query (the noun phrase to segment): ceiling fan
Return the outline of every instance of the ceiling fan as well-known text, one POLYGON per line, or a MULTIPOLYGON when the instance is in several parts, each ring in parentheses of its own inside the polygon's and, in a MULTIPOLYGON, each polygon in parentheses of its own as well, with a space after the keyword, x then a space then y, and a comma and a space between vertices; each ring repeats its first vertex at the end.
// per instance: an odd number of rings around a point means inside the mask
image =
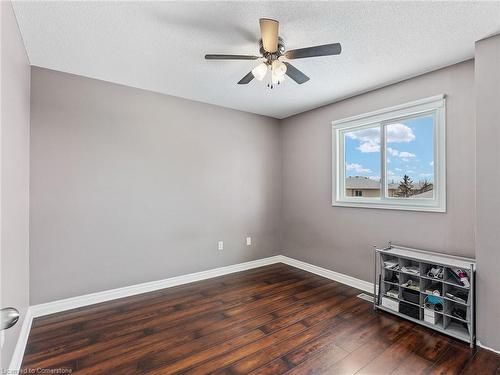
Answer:
POLYGON ((297 83, 302 84, 308 81, 310 78, 287 61, 289 60, 321 56, 337 55, 341 53, 341 47, 340 43, 335 43, 303 48, 285 51, 285 45, 284 41, 278 34, 279 22, 272 19, 263 18, 259 19, 261 32, 260 49, 261 56, 251 55, 206 54, 204 59, 211 60, 256 60, 264 57, 264 61, 258 65, 250 72, 241 79, 237 84, 247 84, 255 78, 261 82, 270 70, 271 80, 267 87, 274 88, 275 84, 280 84, 284 79, 286 74, 297 83))

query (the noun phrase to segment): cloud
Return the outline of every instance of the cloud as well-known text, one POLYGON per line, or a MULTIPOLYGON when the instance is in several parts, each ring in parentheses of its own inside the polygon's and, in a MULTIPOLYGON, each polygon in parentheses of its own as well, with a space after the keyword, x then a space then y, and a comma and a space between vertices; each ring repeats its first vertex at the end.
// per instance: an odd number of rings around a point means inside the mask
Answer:
POLYGON ((416 155, 412 153, 404 151, 403 151, 399 153, 399 157, 402 158, 411 158, 416 157, 416 155))
POLYGON ((367 168, 363 168, 363 166, 359 164, 356 163, 346 164, 346 170, 349 171, 354 171, 361 174, 364 173, 369 173, 373 172, 371 170, 367 168))
POLYGON ((434 161, 432 161, 428 164, 431 166, 434 166, 434 161))
POLYGON ((387 147, 387 153, 392 156, 401 158, 403 161, 408 162, 410 158, 412 158, 416 157, 416 155, 412 153, 404 151, 399 151, 390 147, 387 147))
POLYGON ((432 177, 435 175, 432 173, 420 173, 419 176, 422 177, 432 177))
MULTIPOLYGON (((363 153, 367 153, 380 152, 380 127, 374 127, 346 133, 346 136, 354 140, 358 140, 359 142, 357 149, 363 153)), ((391 124, 386 127, 386 131, 387 143, 409 143, 416 139, 412 129, 404 124, 398 123, 391 124)), ((398 156, 399 151, 387 148, 392 150, 396 153, 392 156, 398 156)))
POLYGON ((388 143, 408 143, 416 139, 416 137, 413 132, 411 128, 403 124, 399 123, 394 123, 396 124, 391 124, 386 127, 386 135, 388 143))
POLYGON ((396 151, 398 150, 392 150, 396 152, 397 152, 397 156, 403 160, 401 161, 408 162, 410 158, 412 158, 416 157, 416 155, 412 153, 404 151, 400 152, 396 151))
POLYGON ((372 141, 368 141, 366 142, 360 143, 360 145, 356 148, 363 153, 369 153, 376 152, 380 152, 380 145, 376 143, 370 142, 372 141))
POLYGON ((347 136, 352 139, 364 141, 373 140, 379 140, 380 136, 380 131, 379 127, 370 127, 372 128, 368 128, 360 130, 353 131, 346 133, 347 136))
POLYGON ((387 153, 393 156, 397 156, 399 155, 399 151, 390 147, 387 148, 387 153))
POLYGON ((400 172, 401 171, 403 170, 400 168, 395 168, 395 170, 400 172))
POLYGON ((380 130, 377 126, 372 128, 369 128, 351 132, 346 133, 346 136, 354 140, 358 140, 360 143, 357 149, 362 152, 365 153, 380 152, 380 130))

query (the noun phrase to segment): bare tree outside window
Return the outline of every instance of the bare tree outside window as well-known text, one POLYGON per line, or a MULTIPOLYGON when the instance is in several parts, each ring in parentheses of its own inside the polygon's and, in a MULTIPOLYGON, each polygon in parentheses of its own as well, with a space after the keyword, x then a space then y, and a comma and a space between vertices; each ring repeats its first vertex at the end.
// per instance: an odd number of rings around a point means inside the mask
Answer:
POLYGON ((408 198, 414 194, 414 185, 412 180, 408 175, 404 175, 403 178, 400 183, 398 189, 398 196, 400 197, 404 197, 408 198))

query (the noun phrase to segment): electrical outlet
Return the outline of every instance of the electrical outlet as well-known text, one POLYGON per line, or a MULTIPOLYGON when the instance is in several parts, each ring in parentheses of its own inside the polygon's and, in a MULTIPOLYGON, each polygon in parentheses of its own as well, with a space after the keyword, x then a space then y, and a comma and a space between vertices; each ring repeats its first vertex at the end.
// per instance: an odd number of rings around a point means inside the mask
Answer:
POLYGON ((223 250, 223 241, 218 241, 218 250, 223 250))
POLYGON ((252 242, 252 238, 250 237, 246 237, 246 244, 247 246, 251 246, 252 242))

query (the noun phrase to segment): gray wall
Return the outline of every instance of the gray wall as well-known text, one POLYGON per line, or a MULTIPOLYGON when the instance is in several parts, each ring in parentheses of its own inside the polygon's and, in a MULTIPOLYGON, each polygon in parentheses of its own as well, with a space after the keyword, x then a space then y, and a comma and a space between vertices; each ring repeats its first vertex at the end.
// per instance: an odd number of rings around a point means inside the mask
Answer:
POLYGON ((484 344, 498 349, 500 345, 492 326, 500 326, 498 298, 489 298, 496 295, 500 272, 494 251, 499 240, 496 212, 500 210, 499 197, 491 196, 488 186, 500 185, 498 170, 499 156, 499 43, 498 38, 477 43, 477 62, 468 61, 280 121, 268 118, 39 68, 32 68, 31 211, 31 300, 33 304, 179 275, 281 253, 352 276, 372 281, 371 245, 391 241, 415 247, 435 249, 454 255, 474 256, 476 245, 479 273, 479 337, 484 344), (447 214, 336 207, 331 207, 331 121, 429 96, 447 94, 447 214), (220 253, 216 248, 217 240, 225 240, 225 249, 220 253), (252 234, 254 245, 246 248, 243 240, 252 234), (477 202, 476 197, 476 147, 477 151, 477 202), (477 234, 475 239, 476 213, 477 204, 477 234))
POLYGON ((22 317, 18 324, 5 332, 5 343, 1 350, 1 368, 7 368, 9 364, 29 301, 29 191, 29 158, 30 88, 30 67, 11 4, 2 1, 0 5, 1 19, 1 182, 1 226, 0 230, 1 244, 1 291, 1 307, 12 306, 21 310, 22 317))
POLYGON ((31 122, 31 262, 30 302, 34 304, 155 280, 279 254, 280 183, 281 159, 280 126, 278 120, 77 76, 33 67, 32 71, 31 122), (246 235, 252 235, 253 243, 249 248, 245 244, 246 235), (217 240, 224 240, 224 251, 217 251, 217 240))
POLYGON ((476 106, 476 178, 477 182, 476 201, 477 218, 476 227, 476 253, 478 272, 478 298, 481 303, 478 309, 478 337, 484 345, 500 351, 500 270, 499 255, 500 233, 499 229, 500 195, 491 193, 491 187, 500 187, 500 35, 496 36, 476 43, 475 78, 476 106))
POLYGON ((282 122, 283 156, 283 231, 282 250, 286 255, 368 281, 372 281, 372 244, 382 245, 389 241, 415 247, 433 249, 456 255, 474 256, 475 170, 474 87, 474 65, 471 60, 349 99, 320 108, 286 119, 282 122), (442 93, 447 94, 447 213, 432 213, 371 209, 336 207, 331 206, 332 172, 331 121, 442 93))

